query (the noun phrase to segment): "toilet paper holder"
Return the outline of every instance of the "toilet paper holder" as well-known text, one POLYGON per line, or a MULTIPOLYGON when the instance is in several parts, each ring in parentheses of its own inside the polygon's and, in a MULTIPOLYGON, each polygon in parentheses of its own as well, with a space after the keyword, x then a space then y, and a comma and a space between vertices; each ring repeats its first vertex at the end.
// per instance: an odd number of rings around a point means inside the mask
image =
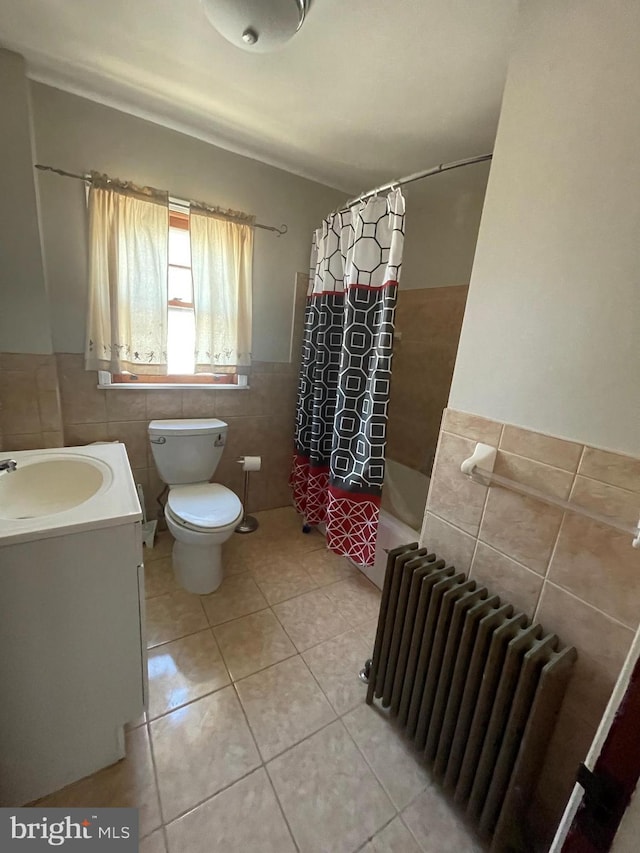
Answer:
POLYGON ((260 470, 261 464, 261 457, 246 456, 237 458, 237 463, 242 465, 244 472, 243 517, 239 525, 235 528, 235 532, 242 533, 250 533, 255 531, 259 526, 258 520, 254 517, 247 514, 249 483, 249 476, 250 472, 260 470))

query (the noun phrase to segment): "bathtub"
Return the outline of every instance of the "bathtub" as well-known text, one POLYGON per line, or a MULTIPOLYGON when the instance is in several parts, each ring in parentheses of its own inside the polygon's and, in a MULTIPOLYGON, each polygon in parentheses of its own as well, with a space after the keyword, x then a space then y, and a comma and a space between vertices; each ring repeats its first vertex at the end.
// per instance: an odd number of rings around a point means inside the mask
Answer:
POLYGON ((430 478, 393 460, 386 460, 385 479, 382 495, 382 503, 376 547, 375 564, 369 567, 357 566, 379 589, 383 586, 388 550, 403 544, 418 540, 423 518, 430 478))

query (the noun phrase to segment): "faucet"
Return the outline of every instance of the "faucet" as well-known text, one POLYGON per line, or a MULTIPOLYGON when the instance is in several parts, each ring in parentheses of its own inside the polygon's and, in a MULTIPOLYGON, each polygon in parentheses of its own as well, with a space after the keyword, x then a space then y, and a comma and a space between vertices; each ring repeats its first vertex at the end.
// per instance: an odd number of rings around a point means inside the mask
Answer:
POLYGON ((5 471, 11 472, 16 470, 17 466, 17 462, 15 460, 7 458, 7 459, 0 460, 0 472, 5 471))

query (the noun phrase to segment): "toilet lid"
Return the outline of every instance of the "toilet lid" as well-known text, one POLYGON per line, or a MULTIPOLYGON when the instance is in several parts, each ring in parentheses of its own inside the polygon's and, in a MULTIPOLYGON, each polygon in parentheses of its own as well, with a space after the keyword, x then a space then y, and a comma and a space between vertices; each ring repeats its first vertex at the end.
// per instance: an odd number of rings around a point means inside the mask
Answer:
POLYGON ((187 525, 203 528, 215 528, 225 526, 235 521, 242 514, 242 505, 238 497, 229 489, 219 484, 201 483, 195 484, 175 486, 170 489, 167 503, 173 515, 187 525))

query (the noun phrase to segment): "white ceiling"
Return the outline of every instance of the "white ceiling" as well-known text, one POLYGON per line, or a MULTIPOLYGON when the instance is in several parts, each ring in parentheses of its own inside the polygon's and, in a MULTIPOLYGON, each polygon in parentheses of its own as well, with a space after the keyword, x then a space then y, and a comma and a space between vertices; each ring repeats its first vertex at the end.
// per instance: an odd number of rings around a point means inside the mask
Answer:
POLYGON ((231 46, 209 24, 197 0, 0 0, 0 45, 24 54, 32 78, 113 106, 330 185, 352 192, 440 163, 492 151, 518 0, 315 0, 301 32, 281 50, 268 54, 251 54, 231 46))

